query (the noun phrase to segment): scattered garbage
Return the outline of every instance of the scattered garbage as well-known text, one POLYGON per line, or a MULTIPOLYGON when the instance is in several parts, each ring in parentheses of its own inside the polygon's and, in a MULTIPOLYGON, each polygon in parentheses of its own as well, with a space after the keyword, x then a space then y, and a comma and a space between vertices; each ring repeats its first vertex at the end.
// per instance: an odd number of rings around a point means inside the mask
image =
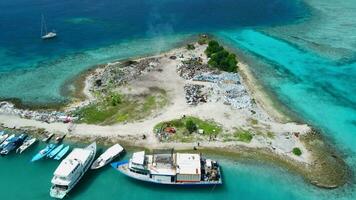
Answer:
POLYGON ((207 102, 207 95, 201 90, 205 87, 202 85, 191 84, 187 84, 184 86, 186 103, 190 105, 196 105, 199 103, 203 102, 207 102))
POLYGON ((26 110, 15 108, 14 104, 13 104, 9 102, 0 102, 0 113, 12 114, 20 116, 22 118, 31 119, 48 123, 56 122, 60 122, 67 123, 77 120, 77 118, 76 117, 68 116, 66 113, 57 111, 35 111, 26 109, 26 110))

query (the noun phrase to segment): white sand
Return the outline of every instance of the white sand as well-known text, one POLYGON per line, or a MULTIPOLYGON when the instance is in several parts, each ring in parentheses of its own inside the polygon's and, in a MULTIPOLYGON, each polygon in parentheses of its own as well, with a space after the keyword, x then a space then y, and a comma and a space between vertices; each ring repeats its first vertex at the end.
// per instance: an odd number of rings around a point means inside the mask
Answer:
MULTIPOLYGON (((191 106, 186 103, 184 92, 184 84, 193 82, 180 77, 176 72, 176 66, 181 62, 179 55, 183 54, 185 59, 192 54, 198 56, 204 55, 203 51, 207 46, 199 46, 193 51, 189 51, 184 48, 175 49, 157 57, 161 59, 158 67, 162 69, 162 72, 155 71, 145 73, 137 79, 128 84, 131 90, 127 90, 123 87, 118 89, 122 91, 128 91, 131 93, 140 93, 144 90, 150 87, 159 87, 166 90, 171 103, 158 113, 143 120, 138 122, 123 124, 119 124, 108 126, 81 124, 74 125, 73 130, 70 134, 92 136, 119 137, 124 139, 129 136, 138 139, 133 143, 148 147, 159 147, 192 148, 196 143, 160 143, 153 133, 153 127, 160 122, 179 118, 185 115, 192 115, 204 119, 212 119, 222 125, 224 130, 231 131, 235 128, 252 128, 265 132, 270 131, 276 134, 274 139, 268 138, 264 136, 255 136, 250 143, 236 142, 200 142, 201 146, 212 147, 246 146, 260 148, 267 148, 272 150, 278 154, 286 155, 295 160, 307 163, 311 162, 310 155, 301 142, 291 133, 296 132, 303 134, 311 130, 307 125, 298 125, 294 123, 281 123, 275 120, 276 116, 283 118, 268 104, 264 104, 260 101, 265 97, 256 90, 249 90, 249 93, 258 99, 258 108, 255 112, 259 112, 258 125, 251 125, 250 121, 252 117, 246 110, 238 110, 231 107, 220 102, 209 102, 195 106, 191 106), (300 157, 294 156, 291 152, 291 144, 302 149, 303 153, 300 157), (168 59, 170 55, 177 55, 178 59, 174 60, 168 59), (274 118, 270 117, 264 110, 271 112, 274 118), (289 133, 290 139, 286 139, 284 133, 289 133), (145 140, 141 139, 144 133, 148 137, 145 140)), ((14 115, 0 114, 0 122, 7 127, 29 127, 42 128, 50 132, 56 132, 67 133, 70 125, 61 123, 52 123, 50 124, 33 120, 24 119, 14 115)), ((89 83, 87 78, 84 92, 88 97, 87 103, 95 98, 89 93, 89 83)), ((254 84, 249 80, 253 80, 250 73, 246 73, 243 77, 248 79, 244 80, 247 84, 254 84)), ((240 69, 244 71, 247 70, 247 66, 240 64, 240 69)), ((199 83, 208 85, 213 83, 199 83)), ((203 57, 206 63, 207 58, 203 57)))

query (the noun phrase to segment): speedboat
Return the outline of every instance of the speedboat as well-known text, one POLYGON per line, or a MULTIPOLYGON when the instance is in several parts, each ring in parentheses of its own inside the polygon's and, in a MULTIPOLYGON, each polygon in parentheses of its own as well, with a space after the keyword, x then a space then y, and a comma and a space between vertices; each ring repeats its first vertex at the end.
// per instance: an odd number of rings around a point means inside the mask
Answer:
POLYGON ((19 148, 17 148, 16 152, 21 154, 23 152, 35 143, 37 140, 36 138, 28 137, 27 137, 23 143, 19 148))
POLYGON ((95 142, 84 148, 75 148, 60 164, 54 172, 54 176, 51 181, 52 185, 50 192, 50 196, 54 198, 62 199, 72 190, 82 177, 89 168, 94 160, 96 153, 96 144, 95 142))
POLYGON ((58 146, 46 156, 49 158, 53 158, 56 154, 60 152, 64 146, 63 144, 62 144, 58 146))
POLYGON ((43 139, 41 140, 46 143, 49 142, 54 135, 53 133, 52 133, 48 135, 43 139))
POLYGON ((66 155, 70 148, 71 147, 67 146, 63 148, 54 158, 55 160, 59 160, 66 155))
POLYGON ((32 159, 31 162, 34 162, 41 159, 49 154, 56 146, 55 144, 50 144, 48 145, 43 149, 38 152, 32 159))
POLYGON ((173 153, 173 150, 167 150, 165 153, 162 149, 150 155, 146 155, 144 151, 134 153, 132 157, 129 161, 112 163, 112 167, 127 176, 134 179, 146 182, 157 184, 172 185, 197 186, 222 185, 222 180, 220 167, 217 162, 210 159, 202 158, 200 154, 180 153, 173 153))
POLYGON ((2 155, 6 155, 10 153, 11 151, 15 149, 23 143, 27 136, 26 134, 21 134, 21 135, 16 137, 16 136, 9 142, 3 147, 0 153, 2 155))
POLYGON ((118 156, 124 151, 124 149, 121 145, 117 144, 114 145, 108 149, 101 155, 100 155, 98 159, 96 159, 91 167, 91 169, 97 169, 102 167, 109 163, 118 156))
POLYGON ((0 144, 1 144, 7 139, 9 135, 7 134, 3 134, 1 135, 0 136, 0 144))
POLYGON ((0 147, 0 151, 10 143, 14 141, 16 137, 15 134, 13 134, 11 135, 4 140, 1 144, 0 147))

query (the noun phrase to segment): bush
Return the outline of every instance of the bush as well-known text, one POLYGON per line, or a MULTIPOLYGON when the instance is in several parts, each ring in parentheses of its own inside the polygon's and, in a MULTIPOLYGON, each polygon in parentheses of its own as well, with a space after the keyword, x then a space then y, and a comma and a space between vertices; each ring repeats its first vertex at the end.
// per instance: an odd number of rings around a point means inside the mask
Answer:
POLYGON ((194 50, 195 48, 194 44, 187 44, 187 48, 186 46, 187 50, 194 50))
POLYGON ((108 100, 111 106, 115 106, 121 103, 122 101, 122 96, 120 94, 116 93, 112 93, 112 95, 111 93, 108 100))
POLYGON ((188 131, 190 134, 197 130, 197 126, 196 125, 193 121, 193 120, 190 119, 186 121, 185 126, 188 131))
POLYGON ((302 152, 298 147, 295 147, 295 149, 294 147, 292 151, 294 155, 299 156, 303 153, 302 152))
POLYGON ((232 53, 230 53, 221 46, 220 46, 218 42, 214 40, 211 40, 208 45, 207 49, 205 51, 206 55, 211 59, 207 63, 212 67, 217 68, 224 71, 231 72, 235 72, 237 68, 236 67, 237 64, 236 55, 232 53))

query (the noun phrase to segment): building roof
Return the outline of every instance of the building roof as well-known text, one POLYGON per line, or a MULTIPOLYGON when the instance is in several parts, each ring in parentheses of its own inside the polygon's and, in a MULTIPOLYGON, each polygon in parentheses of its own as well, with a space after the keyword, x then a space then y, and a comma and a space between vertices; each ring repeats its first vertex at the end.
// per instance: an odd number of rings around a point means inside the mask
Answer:
POLYGON ((177 173, 180 174, 201 174, 201 162, 200 155, 198 154, 191 154, 181 153, 177 153, 176 156, 177 173))
POLYGON ((135 164, 142 165, 144 164, 145 152, 143 151, 139 151, 141 152, 137 152, 133 153, 132 160, 132 162, 135 164))

